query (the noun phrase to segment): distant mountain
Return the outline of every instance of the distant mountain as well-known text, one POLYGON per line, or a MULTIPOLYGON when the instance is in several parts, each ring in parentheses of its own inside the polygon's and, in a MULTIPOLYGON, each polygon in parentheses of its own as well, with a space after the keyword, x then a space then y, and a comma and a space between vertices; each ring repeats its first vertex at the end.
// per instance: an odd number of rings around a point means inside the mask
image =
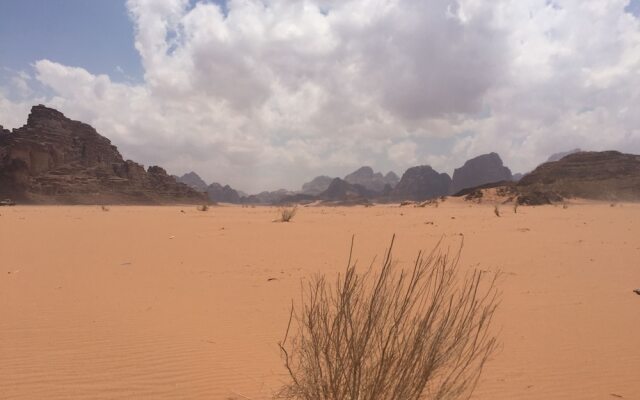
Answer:
POLYGON ((208 186, 204 180, 200 176, 194 172, 189 172, 177 178, 178 182, 184 183, 192 188, 201 192, 206 191, 208 186))
POLYGON ((481 155, 466 161, 462 167, 455 169, 452 180, 451 193, 456 193, 465 188, 470 188, 494 182, 505 181, 512 180, 512 175, 510 169, 505 167, 499 155, 492 152, 492 153, 481 155))
POLYGON ((550 156, 546 162, 551 162, 558 161, 564 157, 571 154, 577 153, 583 151, 579 148, 575 148, 575 149, 564 152, 562 152, 556 153, 550 156))
POLYGON ((26 125, 10 132, 0 128, 0 198, 8 197, 24 202, 41 203, 88 204, 111 203, 198 203, 206 200, 204 195, 177 181, 159 166, 152 166, 147 169, 131 160, 124 160, 118 150, 106 137, 102 136, 90 125, 69 119, 57 110, 39 105, 32 108, 26 125))
POLYGON ((515 182, 517 182, 525 175, 522 173, 514 173, 516 174, 512 174, 512 178, 511 180, 515 182))
POLYGON ((317 195, 321 193, 327 189, 331 183, 334 178, 327 176, 317 176, 312 181, 302 184, 302 193, 307 194, 313 195, 317 195))
POLYGON ((371 191, 381 192, 387 184, 393 187, 399 182, 399 179, 395 173, 390 172, 385 176, 378 172, 374 173, 373 169, 368 166, 364 166, 345 176, 344 181, 354 185, 360 185, 371 191))
POLYGON ((349 183, 345 180, 338 178, 334 178, 327 189, 317 197, 323 200, 334 201, 346 201, 362 199, 363 200, 374 196, 375 193, 361 185, 349 183))
POLYGON ((274 191, 264 191, 260 193, 247 196, 242 198, 242 203, 253 204, 277 204, 282 202, 286 198, 295 194, 294 192, 289 191, 285 189, 281 189, 274 191))
POLYGON ((592 199, 615 200, 640 200, 640 155, 626 154, 615 151, 605 151, 603 152, 579 152, 567 155, 556 161, 544 163, 526 175, 518 183, 516 187, 520 190, 555 192, 564 197, 578 197, 592 199))
POLYGON ((231 203, 236 204, 241 202, 241 198, 237 191, 232 188, 228 185, 223 186, 218 183, 213 183, 208 186, 206 190, 209 200, 215 202, 227 203, 231 203))
POLYGON ((451 179, 447 173, 439 173, 429 166, 424 165, 410 168, 402 175, 402 177, 391 193, 389 197, 399 200, 410 200, 419 201, 448 195, 451 184, 451 179))

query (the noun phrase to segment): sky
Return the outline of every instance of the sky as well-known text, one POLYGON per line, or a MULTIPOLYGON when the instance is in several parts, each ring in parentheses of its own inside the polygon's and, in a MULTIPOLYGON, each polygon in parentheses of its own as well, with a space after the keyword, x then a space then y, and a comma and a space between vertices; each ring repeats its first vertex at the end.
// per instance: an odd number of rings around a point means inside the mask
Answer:
POLYGON ((175 175, 194 170, 208 182, 219 182, 249 192, 281 188, 296 189, 316 175, 342 176, 366 164, 378 171, 402 174, 408 167, 425 164, 450 174, 468 159, 494 150, 514 172, 527 172, 554 153, 575 148, 640 153, 640 0, 229 0, 225 1, 173 0, 1 0, 0 5, 0 124, 11 129, 24 124, 32 104, 45 104, 92 125, 115 144, 125 157, 147 165, 161 165, 175 175))

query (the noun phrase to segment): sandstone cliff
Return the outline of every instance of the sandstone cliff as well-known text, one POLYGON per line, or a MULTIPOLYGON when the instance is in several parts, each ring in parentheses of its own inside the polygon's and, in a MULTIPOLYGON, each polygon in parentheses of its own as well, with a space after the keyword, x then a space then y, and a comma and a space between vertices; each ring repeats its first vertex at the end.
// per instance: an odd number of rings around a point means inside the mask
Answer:
POLYGON ((206 196, 178 182, 160 167, 152 166, 146 171, 142 165, 123 158, 114 145, 89 125, 68 119, 61 112, 39 105, 33 107, 26 124, 10 133, 4 131, 0 136, 0 197, 10 197, 23 202, 38 203, 94 204, 101 203, 151 203, 202 202, 206 196))

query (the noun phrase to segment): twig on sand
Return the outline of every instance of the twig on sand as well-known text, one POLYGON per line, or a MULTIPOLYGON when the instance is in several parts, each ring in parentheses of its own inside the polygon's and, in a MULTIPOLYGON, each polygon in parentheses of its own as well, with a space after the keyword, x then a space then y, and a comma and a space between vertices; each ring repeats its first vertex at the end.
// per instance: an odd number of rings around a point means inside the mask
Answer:
POLYGON ((232 391, 231 392, 231 393, 237 396, 239 396, 243 398, 248 400, 252 400, 251 398, 244 395, 238 392, 232 391))

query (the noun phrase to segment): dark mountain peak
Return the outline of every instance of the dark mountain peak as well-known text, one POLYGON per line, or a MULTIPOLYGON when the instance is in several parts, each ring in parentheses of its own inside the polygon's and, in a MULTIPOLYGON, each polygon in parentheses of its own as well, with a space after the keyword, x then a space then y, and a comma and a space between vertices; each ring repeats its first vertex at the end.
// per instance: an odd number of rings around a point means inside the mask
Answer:
POLYGON ((512 179, 511 171, 504 165, 499 155, 494 152, 481 155, 466 161, 462 167, 455 169, 453 176, 451 189, 453 194, 461 190, 467 188, 475 187, 489 183, 503 181, 508 181, 512 179))
POLYGON ((430 165, 422 165, 409 168, 405 172, 399 182, 391 193, 392 198, 407 200, 414 200, 419 201, 442 196, 448 195, 451 183, 451 179, 448 174, 435 171, 430 165))
POLYGON ((399 179, 394 175, 389 177, 389 179, 379 172, 375 172, 370 166, 364 166, 345 176, 343 180, 355 185, 360 185, 371 191, 380 192, 384 190, 385 185, 395 186, 399 179))
POLYGON ((369 166, 363 166, 361 167, 355 171, 345 176, 344 180, 349 181, 349 179, 368 178, 374 177, 374 173, 373 169, 369 166))

